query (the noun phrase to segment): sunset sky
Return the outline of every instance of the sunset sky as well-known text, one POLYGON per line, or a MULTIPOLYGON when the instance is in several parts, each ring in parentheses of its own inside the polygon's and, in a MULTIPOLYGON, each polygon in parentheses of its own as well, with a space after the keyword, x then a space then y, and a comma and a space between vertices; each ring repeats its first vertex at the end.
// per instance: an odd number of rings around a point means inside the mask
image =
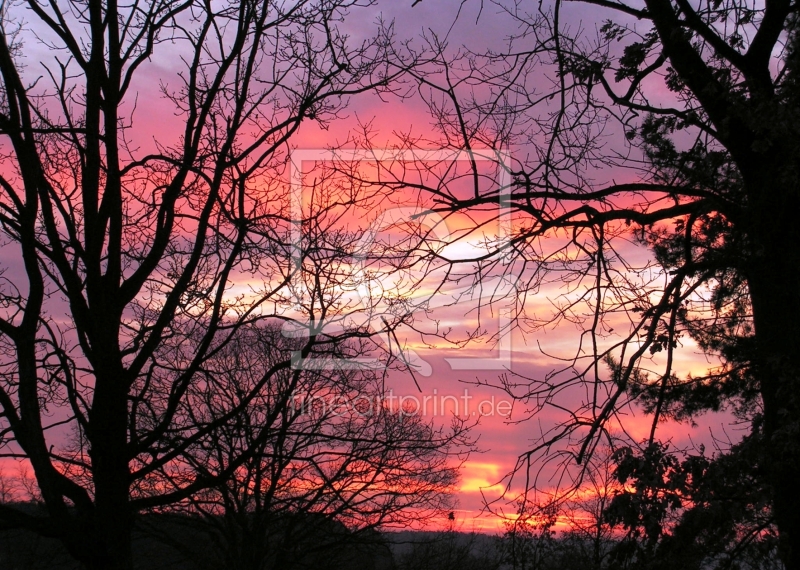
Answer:
MULTIPOLYGON (((522 378, 541 379, 564 364, 557 359, 573 357, 581 331, 573 324, 565 321, 531 332, 516 330, 502 343, 511 360, 503 360, 496 345, 479 341, 458 349, 443 342, 431 347, 421 343, 410 331, 403 339, 428 367, 417 371, 421 394, 410 375, 394 374, 388 386, 394 396, 419 398, 451 396, 459 400, 468 391, 470 407, 458 413, 478 422, 474 430, 478 450, 465 461, 461 473, 455 512, 461 529, 493 532, 502 529, 502 519, 487 511, 486 502, 496 511, 513 514, 513 501, 524 487, 524 472, 509 480, 519 458, 539 436, 564 418, 555 408, 529 419, 525 402, 514 402, 507 393, 491 386, 499 384, 501 374, 515 374, 522 378), (499 359, 495 369, 471 370, 464 359, 460 368, 455 370, 447 358, 499 359), (491 402, 495 413, 480 418, 480 402, 491 402)), ((423 32, 445 38, 453 50, 462 43, 477 51, 501 44, 511 24, 492 2, 470 2, 462 6, 461 0, 424 0, 411 9, 412 0, 383 0, 373 9, 356 11, 343 25, 354 37, 368 36, 377 17, 394 20, 398 38, 416 38, 423 32)), ((324 129, 310 122, 303 126, 291 144, 298 151, 318 151, 348 140, 361 124, 371 123, 374 143, 386 149, 397 143, 399 133, 423 136, 431 134, 431 119, 424 104, 415 96, 404 99, 366 95, 352 98, 347 116, 324 129)), ((180 60, 162 49, 140 72, 135 115, 135 143, 143 155, 158 142, 177 140, 181 119, 174 115, 172 104, 159 95, 159 85, 168 83, 182 66, 180 60)), ((659 429, 659 438, 677 448, 692 448, 702 445, 713 451, 715 439, 722 441, 736 440, 739 436, 730 416, 709 414, 696 418, 696 425, 664 423, 659 429)), ((467 303, 440 308, 433 316, 453 328, 456 335, 465 335, 477 325, 476 315, 467 303)), ((714 366, 690 339, 683 339, 677 354, 676 374, 698 374, 714 366)), ((647 439, 653 419, 630 407, 621 427, 633 442, 647 439)), ((565 293, 567 284, 555 283, 528 299, 527 309, 544 313, 552 309, 551 300, 565 293)), ((571 12, 573 27, 591 28, 602 21, 601 9, 582 5, 571 12)), ((48 56, 42 46, 35 46, 24 56, 30 64, 48 56)), ((544 469, 541 480, 557 485, 558 469, 553 465, 544 469)), ((647 253, 641 248, 627 244, 629 257, 646 262, 647 253)), ((581 402, 581 391, 564 392, 561 403, 581 402)), ((600 172, 599 177, 624 179, 632 177, 630 172, 600 172)), ((450 418, 439 410, 430 419, 443 426, 450 418)), ((446 519, 430 521, 430 529, 446 526, 446 519)), ((13 271, 13 260, 0 253, 0 260, 13 271)), ((6 472, 15 469, 12 460, 0 465, 6 472)), ((522 154, 523 148, 502 150, 522 154)), ((609 132, 611 140, 622 133, 609 132)))
MULTIPOLYGON (((487 511, 486 502, 491 503, 490 509, 512 515, 514 510, 512 502, 524 486, 524 472, 509 480, 519 458, 542 433, 564 418, 556 409, 517 423, 527 417, 525 403, 515 402, 510 417, 482 417, 475 429, 480 452, 472 454, 463 467, 457 501, 458 520, 462 530, 498 531, 502 529, 502 519, 487 511)), ((405 2, 381 2, 380 10, 386 19, 395 19, 399 37, 412 37, 432 29, 442 36, 447 35, 451 47, 465 44, 477 51, 497 44, 510 32, 509 22, 492 3, 462 3, 458 0, 425 0, 410 10, 405 2)), ((409 376, 395 376, 392 387, 394 394, 419 397, 449 394, 460 398, 468 390, 474 404, 481 401, 512 401, 507 393, 486 385, 497 385, 502 371, 472 370, 453 370, 445 359, 452 356, 481 358, 498 356, 497 347, 477 343, 465 348, 424 348, 410 336, 407 341, 431 367, 430 375, 417 375, 423 392, 419 393, 409 376)), ((511 347, 510 372, 529 378, 541 378, 564 365, 556 359, 574 356, 580 332, 574 324, 564 323, 531 333, 515 330, 508 343, 511 347)), ((424 105, 414 98, 399 102, 365 98, 353 102, 350 121, 370 122, 378 142, 391 147, 397 132, 424 135, 430 130, 431 120, 424 105)), ((738 439, 742 433, 727 414, 707 414, 697 418, 694 425, 663 422, 657 436, 677 449, 696 449, 702 445, 709 451, 738 439)), ((679 376, 703 374, 717 363, 708 359, 692 341, 684 338, 676 355, 676 372, 679 376)), ((312 125, 302 132, 298 148, 317 148, 346 140, 350 125, 344 121, 324 132, 312 125)), ((652 418, 630 407, 622 427, 632 441, 641 442, 649 436, 652 418)), ((580 3, 571 10, 568 3, 565 9, 572 15, 574 28, 596 28, 603 18, 602 9, 580 3)), ((474 320, 474 314, 465 316, 465 308, 457 305, 441 310, 438 317, 466 331, 474 320)), ((540 305, 545 312, 551 307, 549 301, 565 291, 562 283, 529 299, 529 307, 540 305)), ((638 259, 644 264, 649 254, 643 249, 628 245, 629 258, 638 259)), ((602 172, 601 177, 619 180, 633 177, 629 171, 602 172)), ((550 478, 552 487, 557 485, 559 470, 554 466, 544 469, 544 480, 550 478)), ((361 20, 351 26, 355 35, 369 21, 368 15, 362 14, 361 20)), ((619 144, 620 133, 612 133, 608 144, 619 144)), ((566 401, 580 401, 581 393, 566 395, 566 401)), ((447 525, 446 520, 432 522, 433 527, 447 525)), ((663 88, 665 100, 672 95, 663 88)), ((512 154, 525 149, 511 149, 512 154)))

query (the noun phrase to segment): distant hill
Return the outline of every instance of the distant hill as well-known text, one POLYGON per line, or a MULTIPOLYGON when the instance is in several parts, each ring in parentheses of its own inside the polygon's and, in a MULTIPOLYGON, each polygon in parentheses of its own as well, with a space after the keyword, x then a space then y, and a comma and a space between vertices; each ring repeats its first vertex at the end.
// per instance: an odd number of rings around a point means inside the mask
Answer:
MULTIPOLYGON (((168 515, 146 515, 140 518, 134 537, 134 561, 136 570, 227 570, 225 551, 226 542, 221 533, 206 522, 184 516, 168 515)), ((318 517, 303 515, 303 522, 313 530, 303 534, 292 545, 281 544, 279 559, 263 567, 288 570, 395 570, 392 550, 381 534, 373 531, 353 534, 340 524, 318 517)), ((42 538, 30 531, 16 530, 0 530, 0 570, 83 570, 84 566, 73 560, 58 540, 42 538)), ((21 509, 34 513, 39 509, 34 505, 15 505, 21 509)))

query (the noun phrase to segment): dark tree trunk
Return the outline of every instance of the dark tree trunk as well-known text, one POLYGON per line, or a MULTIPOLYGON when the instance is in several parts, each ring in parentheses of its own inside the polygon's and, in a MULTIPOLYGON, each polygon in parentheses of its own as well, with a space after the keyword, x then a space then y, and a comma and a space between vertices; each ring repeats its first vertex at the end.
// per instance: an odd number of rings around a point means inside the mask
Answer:
POLYGON ((133 570, 133 564, 131 543, 132 539, 132 517, 130 513, 128 502, 128 487, 126 479, 127 469, 121 474, 119 469, 106 469, 102 479, 107 479, 101 484, 96 476, 98 492, 96 502, 95 524, 94 528, 97 538, 98 550, 87 563, 89 570, 133 570), (103 490, 101 495, 101 486, 103 490))
MULTIPOLYGON (((92 570, 132 570, 133 566, 131 545, 133 520, 129 502, 130 484, 130 472, 128 458, 127 425, 128 412, 127 399, 127 384, 119 358, 114 358, 118 351, 112 342, 105 349, 111 358, 102 364, 96 378, 93 408, 90 416, 92 428, 90 436, 92 467, 95 490, 94 531, 99 548, 87 565, 92 570)), ((112 340, 118 337, 109 335, 112 340)))
POLYGON ((752 247, 751 259, 746 270, 754 317, 756 348, 754 365, 763 401, 764 465, 766 478, 773 488, 773 510, 780 537, 780 554, 788 570, 800 570, 800 223, 797 218, 800 207, 798 186, 787 166, 791 161, 778 165, 766 160, 760 165, 758 186, 754 192, 747 192, 752 206, 749 224, 752 247))

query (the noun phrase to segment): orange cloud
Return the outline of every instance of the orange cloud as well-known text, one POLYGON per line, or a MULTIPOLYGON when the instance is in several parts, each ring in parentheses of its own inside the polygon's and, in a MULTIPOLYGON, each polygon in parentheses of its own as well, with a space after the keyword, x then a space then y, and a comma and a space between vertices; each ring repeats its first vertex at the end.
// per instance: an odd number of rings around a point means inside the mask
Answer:
POLYGON ((500 482, 503 477, 502 466, 497 463, 488 463, 466 462, 463 467, 463 471, 460 489, 461 492, 466 493, 500 494, 505 490, 505 486, 500 482))

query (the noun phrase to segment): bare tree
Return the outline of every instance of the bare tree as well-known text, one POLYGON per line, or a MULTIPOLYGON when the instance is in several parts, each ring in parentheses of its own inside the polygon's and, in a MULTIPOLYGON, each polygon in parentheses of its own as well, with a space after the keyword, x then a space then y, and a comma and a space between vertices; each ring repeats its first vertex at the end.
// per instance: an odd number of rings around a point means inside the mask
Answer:
MULTIPOLYGON (((796 251, 798 194, 797 5, 789 0, 768 0, 762 3, 653 0, 635 3, 600 0, 545 4, 496 1, 508 19, 509 36, 485 53, 452 50, 432 32, 426 36, 436 61, 414 73, 442 136, 431 144, 495 161, 494 173, 472 166, 447 171, 433 183, 411 184, 401 177, 386 183, 418 189, 421 200, 442 216, 508 209, 515 220, 512 232, 487 236, 484 251, 451 273, 476 285, 494 274, 516 279, 518 292, 503 301, 516 303, 516 325, 532 333, 565 321, 580 327, 575 353, 553 355, 562 365, 544 377, 506 376, 499 385, 528 406, 529 417, 548 409, 563 413, 564 420, 541 434, 537 445, 520 456, 519 471, 528 472, 566 456, 583 464, 610 428, 625 427, 622 411, 635 402, 651 414, 652 426, 644 448, 655 443, 659 423, 670 418, 687 419, 704 410, 731 407, 764 433, 764 476, 774 490, 775 519, 781 536, 781 555, 788 568, 799 568, 800 493, 795 482, 800 466, 799 420, 800 260, 796 251), (722 362, 701 376, 680 376, 676 361, 687 338, 722 362), (589 25, 579 7, 588 5, 602 18, 589 25), (530 302, 536 294, 548 298, 551 312, 530 302)), ((420 142, 409 136, 404 143, 410 148, 420 142)))
MULTIPOLYGON (((392 51, 390 28, 379 26, 365 41, 353 42, 338 27, 350 12, 372 3, 359 0, 209 2, 173 0, 122 4, 91 0, 42 3, 34 0, 0 6, 0 130, 2 159, 0 217, 4 237, 0 327, 0 425, 4 455, 29 460, 46 508, 46 516, 34 516, 7 505, 0 506, 0 520, 61 539, 72 555, 91 569, 131 569, 131 530, 136 512, 188 500, 207 489, 216 489, 254 457, 274 433, 268 425, 213 469, 191 462, 192 454, 248 409, 277 376, 313 352, 373 333, 350 323, 334 338, 317 327, 343 308, 297 292, 313 277, 313 242, 293 239, 315 218, 356 203, 356 195, 301 219, 293 218, 283 176, 290 141, 305 119, 325 125, 338 117, 352 95, 384 89, 403 66, 392 51), (238 339, 240 328, 275 316, 296 321, 306 334, 296 355, 285 355, 236 395, 224 400, 208 373, 209 362, 238 339), (134 126, 144 109, 153 119, 164 118, 164 130, 153 135, 134 126), (147 76, 159 69, 159 95, 147 76), (41 64, 24 63, 29 53, 40 54, 41 64), (76 445, 62 443, 71 432, 76 445)), ((280 414, 286 408, 276 404, 269 414, 280 414)), ((287 377, 299 383, 299 369, 287 377)))
POLYGON ((514 570, 539 570, 549 567, 547 563, 553 563, 555 556, 555 533, 553 529, 558 519, 558 509, 555 503, 544 506, 532 505, 524 498, 520 501, 515 518, 505 523, 505 531, 502 538, 504 546, 504 560, 514 570))
MULTIPOLYGON (((183 545, 203 558, 203 567, 249 569, 303 567, 338 567, 346 550, 374 547, 379 536, 373 531, 390 526, 404 527, 436 515, 450 507, 452 487, 457 480, 458 456, 469 449, 464 422, 455 422, 450 432, 427 423, 416 411, 389 408, 383 398, 383 373, 338 365, 334 359, 352 358, 364 351, 353 342, 333 352, 329 346, 314 356, 328 361, 330 366, 298 371, 283 369, 271 377, 233 422, 221 424, 186 451, 182 461, 189 465, 188 470, 213 480, 247 448, 256 451, 221 484, 191 496, 186 503, 171 508, 192 517, 186 522, 205 521, 199 529, 220 545, 210 552, 183 545)), ((208 425, 259 384, 264 373, 286 358, 286 354, 303 346, 303 339, 286 339, 274 323, 249 327, 203 366, 205 381, 218 387, 197 396, 205 402, 191 406, 198 422, 208 425)), ((163 484, 179 487, 173 465, 163 471, 163 484)))

